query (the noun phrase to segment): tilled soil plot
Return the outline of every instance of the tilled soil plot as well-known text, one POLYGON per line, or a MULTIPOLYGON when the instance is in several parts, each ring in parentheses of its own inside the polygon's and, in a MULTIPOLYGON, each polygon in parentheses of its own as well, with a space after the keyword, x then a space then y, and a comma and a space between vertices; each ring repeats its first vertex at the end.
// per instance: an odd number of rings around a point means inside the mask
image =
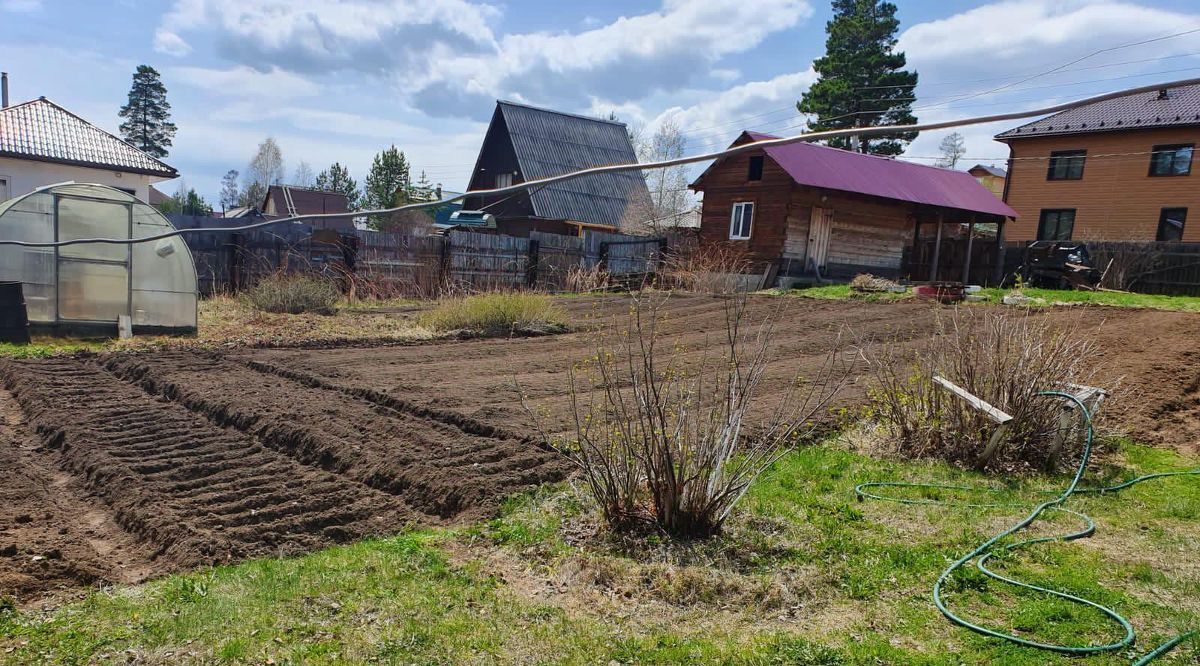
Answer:
POLYGON ((350 396, 340 390, 316 388, 209 354, 182 352, 152 356, 5 362, 0 375, 28 423, 6 423, 0 448, 0 483, 15 502, 0 513, 0 594, 28 598, 41 592, 93 582, 137 580, 156 573, 256 556, 293 554, 371 535, 395 532, 412 521, 430 522, 483 507, 527 486, 564 477, 567 464, 551 452, 455 416, 447 421, 350 396))
MULTIPOLYGON (((28 600, 48 591, 99 582, 132 582, 157 573, 254 556, 296 553, 370 535, 394 532, 410 522, 426 523, 483 513, 507 495, 567 475, 566 461, 536 444, 521 394, 552 432, 570 428, 568 368, 595 351, 597 329, 621 321, 631 305, 627 297, 564 299, 578 332, 539 338, 449 341, 398 347, 152 352, 101 357, 0 362, 0 547, 0 594, 28 600)), ((1144 442, 1200 450, 1200 315, 1143 310, 1077 308, 1035 312, 1031 315, 1097 335, 1106 377, 1121 377, 1123 390, 1104 408, 1110 419, 1144 442)), ((897 354, 928 341, 938 307, 917 303, 863 303, 766 298, 751 301, 750 321, 776 311, 775 348, 758 397, 759 410, 772 409, 797 374, 813 377, 824 364, 839 332, 847 349, 855 339, 894 340, 897 354)), ((675 296, 667 305, 662 344, 691 351, 725 336, 725 305, 710 296, 675 296)), ((830 408, 864 404, 869 378, 859 362, 830 408)))
MULTIPOLYGON (((535 414, 545 415, 549 431, 566 431, 570 424, 567 368, 595 351, 594 333, 587 326, 622 322, 630 304, 628 297, 564 299, 579 332, 543 338, 509 340, 501 339, 449 342, 397 348, 301 350, 283 349, 237 352, 239 357, 322 384, 400 397, 422 407, 460 414, 473 420, 520 432, 534 425, 520 401, 521 391, 535 414)), ((1200 452, 1200 314, 1096 307, 1033 310, 1030 315, 1093 336, 1102 349, 1101 376, 1108 380, 1120 379, 1121 391, 1104 407, 1107 420, 1144 442, 1200 452)), ((812 377, 819 371, 840 330, 845 348, 857 339, 894 340, 897 354, 928 340, 935 316, 949 314, 949 308, 914 302, 882 303, 765 298, 754 300, 748 310, 752 320, 782 307, 773 337, 775 350, 759 394, 759 406, 772 408, 797 374, 812 377)), ((678 344, 695 348, 724 336, 725 312, 721 300, 704 296, 672 296, 662 329, 665 347, 678 344)), ((852 382, 836 397, 833 407, 863 405, 869 380, 861 364, 851 373, 852 382)))

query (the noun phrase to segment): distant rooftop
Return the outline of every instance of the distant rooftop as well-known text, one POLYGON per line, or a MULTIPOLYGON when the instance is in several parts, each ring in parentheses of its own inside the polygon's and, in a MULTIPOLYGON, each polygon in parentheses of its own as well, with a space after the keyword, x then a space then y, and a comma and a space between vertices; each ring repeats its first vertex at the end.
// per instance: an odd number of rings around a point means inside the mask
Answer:
POLYGON ((1041 136, 1200 125, 1200 83, 1157 92, 1141 93, 1112 99, 1083 106, 1058 113, 1000 133, 995 138, 1001 141, 1041 136))
POLYGON ((978 164, 968 169, 968 173, 971 173, 980 170, 984 171, 991 175, 1002 178, 1007 178, 1007 172, 1005 169, 988 165, 978 164))
POLYGON ((43 97, 38 99, 0 109, 0 156, 51 162, 172 178, 177 177, 179 173, 172 167, 81 118, 55 103, 43 97))

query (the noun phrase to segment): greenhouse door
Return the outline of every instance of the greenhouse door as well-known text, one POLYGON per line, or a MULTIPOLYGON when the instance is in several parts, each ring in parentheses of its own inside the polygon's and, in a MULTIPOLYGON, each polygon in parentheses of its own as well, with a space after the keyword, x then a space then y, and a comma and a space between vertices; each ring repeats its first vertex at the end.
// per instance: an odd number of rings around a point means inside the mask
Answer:
MULTIPOLYGON (((92 322, 117 322, 118 316, 130 314, 130 245, 82 244, 58 247, 57 251, 58 297, 58 320, 63 321, 92 322)), ((58 196, 56 200, 56 239, 61 240, 84 238, 130 238, 132 230, 132 208, 129 204, 81 198, 58 196)))

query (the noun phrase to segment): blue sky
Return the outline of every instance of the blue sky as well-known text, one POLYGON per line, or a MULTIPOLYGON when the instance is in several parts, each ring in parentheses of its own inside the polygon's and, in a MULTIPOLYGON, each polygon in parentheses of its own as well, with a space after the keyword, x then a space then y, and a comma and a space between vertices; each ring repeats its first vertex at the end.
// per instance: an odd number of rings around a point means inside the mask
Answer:
MULTIPOLYGON (((804 127, 792 104, 814 79, 810 62, 823 53, 826 0, 611 0, 606 2, 433 0, 116 0, 112 1, 0 0, 0 68, 10 73, 13 101, 46 96, 112 132, 136 65, 147 62, 162 72, 179 132, 167 161, 210 200, 216 200, 220 178, 229 168, 243 170, 260 140, 273 135, 282 147, 289 174, 302 159, 316 171, 340 160, 361 181, 375 152, 394 143, 434 181, 459 190, 466 182, 496 98, 512 99, 582 113, 609 113, 650 130, 669 117, 687 132, 689 153, 727 144, 743 127, 790 134, 804 127)), ((1194 0, 1000 0, 992 2, 900 0, 901 47, 921 77, 917 115, 923 122, 1035 107, 1089 94, 1200 74, 1200 33, 1105 52, 1058 72, 990 94, 979 94, 1102 49, 1200 27, 1200 8, 1194 0)), ((969 158, 1003 158, 1007 151, 989 137, 1012 124, 965 129, 969 158)), ((944 133, 926 133, 909 148, 907 158, 928 162, 944 133)))

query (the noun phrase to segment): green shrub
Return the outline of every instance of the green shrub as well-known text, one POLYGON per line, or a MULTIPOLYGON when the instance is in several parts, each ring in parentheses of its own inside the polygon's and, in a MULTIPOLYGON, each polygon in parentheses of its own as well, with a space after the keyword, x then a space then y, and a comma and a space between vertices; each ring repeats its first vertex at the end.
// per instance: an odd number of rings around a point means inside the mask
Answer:
POLYGON ((297 314, 306 313, 333 314, 342 295, 336 285, 330 280, 309 275, 289 274, 278 273, 262 280, 246 293, 245 297, 248 303, 256 309, 264 312, 297 314))
POLYGON ((547 333, 565 330, 565 314, 547 295, 522 292, 484 294, 460 298, 444 299, 434 308, 422 314, 418 322, 423 326, 436 331, 469 331, 487 335, 504 335, 516 332, 529 333, 547 333))

